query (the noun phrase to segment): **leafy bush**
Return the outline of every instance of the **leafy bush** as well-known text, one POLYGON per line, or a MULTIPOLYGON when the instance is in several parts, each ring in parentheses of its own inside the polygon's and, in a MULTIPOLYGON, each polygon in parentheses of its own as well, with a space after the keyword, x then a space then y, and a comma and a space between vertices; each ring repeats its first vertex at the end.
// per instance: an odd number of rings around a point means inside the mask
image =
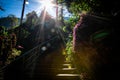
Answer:
POLYGON ((12 50, 8 57, 7 62, 6 60, 6 64, 10 64, 12 61, 16 59, 16 57, 20 56, 21 55, 21 51, 16 49, 17 48, 12 48, 12 50))

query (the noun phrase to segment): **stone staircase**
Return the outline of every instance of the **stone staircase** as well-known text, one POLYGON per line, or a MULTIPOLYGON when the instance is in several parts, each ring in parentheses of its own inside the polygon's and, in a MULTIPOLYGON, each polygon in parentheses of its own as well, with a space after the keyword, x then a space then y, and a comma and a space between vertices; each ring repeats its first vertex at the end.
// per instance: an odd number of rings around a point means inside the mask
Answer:
POLYGON ((62 63, 62 69, 61 67, 60 72, 55 76, 57 77, 56 80, 82 80, 80 79, 80 75, 77 71, 77 68, 71 63, 73 62, 68 61, 64 61, 63 65, 62 63))
MULTIPOLYGON (((66 61, 64 56, 60 53, 59 52, 59 51, 51 53, 50 53, 44 56, 41 56, 36 64, 36 67, 35 68, 33 77, 30 79, 29 80, 82 80, 80 79, 80 75, 77 71, 77 68, 71 63, 73 62, 67 61, 66 61)), ((25 79, 27 80, 29 79, 25 79)))

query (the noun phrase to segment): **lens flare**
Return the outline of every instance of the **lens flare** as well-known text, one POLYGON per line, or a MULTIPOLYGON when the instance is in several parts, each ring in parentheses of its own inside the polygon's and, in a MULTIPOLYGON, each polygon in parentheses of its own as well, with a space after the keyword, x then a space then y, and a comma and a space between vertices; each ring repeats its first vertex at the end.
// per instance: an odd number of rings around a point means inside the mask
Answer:
POLYGON ((52 0, 45 0, 41 1, 42 6, 47 10, 51 9, 54 5, 52 2, 52 0))

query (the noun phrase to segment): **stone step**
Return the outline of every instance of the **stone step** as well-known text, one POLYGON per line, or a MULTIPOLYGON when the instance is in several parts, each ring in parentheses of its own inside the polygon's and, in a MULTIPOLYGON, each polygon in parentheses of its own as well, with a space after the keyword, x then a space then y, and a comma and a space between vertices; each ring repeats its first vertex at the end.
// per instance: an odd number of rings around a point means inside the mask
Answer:
POLYGON ((80 74, 57 74, 56 77, 57 75, 57 79, 55 80, 80 80, 80 74))
POLYGON ((60 70, 76 70, 76 68, 63 68, 60 70))
POLYGON ((64 61, 64 63, 71 63, 71 61, 64 61))
POLYGON ((62 70, 56 73, 64 74, 68 73, 69 74, 73 74, 78 72, 74 70, 68 71, 70 70, 64 71, 66 70, 62 70))
POLYGON ((71 66, 73 64, 63 64, 63 66, 71 66))
POLYGON ((44 74, 42 75, 38 76, 40 75, 35 75, 33 78, 33 80, 80 80, 80 76, 76 76, 78 75, 75 76, 76 75, 73 76, 64 76, 60 75, 62 76, 57 75, 59 76, 55 75, 49 75, 51 74, 45 75, 44 74))
POLYGON ((58 74, 55 76, 59 76, 64 77, 64 76, 67 77, 65 76, 69 77, 73 77, 77 76, 78 77, 79 76, 80 78, 80 74, 58 74))
POLYGON ((72 64, 70 64, 66 63, 68 64, 63 64, 63 67, 66 68, 72 68, 76 67, 72 64))

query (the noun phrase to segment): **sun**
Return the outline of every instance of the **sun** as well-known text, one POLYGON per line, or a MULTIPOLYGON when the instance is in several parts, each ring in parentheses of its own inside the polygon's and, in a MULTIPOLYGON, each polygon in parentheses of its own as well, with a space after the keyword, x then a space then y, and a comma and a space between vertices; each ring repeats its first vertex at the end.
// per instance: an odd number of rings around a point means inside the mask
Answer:
POLYGON ((45 10, 47 12, 54 18, 56 17, 56 12, 55 14, 56 10, 56 5, 54 0, 36 0, 39 4, 40 2, 40 6, 38 7, 39 9, 37 9, 38 14, 40 9, 42 9, 40 10, 45 10))
POLYGON ((35 5, 38 7, 34 10, 36 11, 38 15, 40 14, 42 10, 44 10, 50 14, 52 18, 56 18, 56 11, 58 7, 58 5, 56 5, 56 0, 35 0, 35 2, 36 2, 40 5, 35 5))
POLYGON ((46 11, 50 10, 51 9, 55 6, 52 2, 54 0, 43 0, 42 2, 41 0, 42 7, 46 9, 46 11))

